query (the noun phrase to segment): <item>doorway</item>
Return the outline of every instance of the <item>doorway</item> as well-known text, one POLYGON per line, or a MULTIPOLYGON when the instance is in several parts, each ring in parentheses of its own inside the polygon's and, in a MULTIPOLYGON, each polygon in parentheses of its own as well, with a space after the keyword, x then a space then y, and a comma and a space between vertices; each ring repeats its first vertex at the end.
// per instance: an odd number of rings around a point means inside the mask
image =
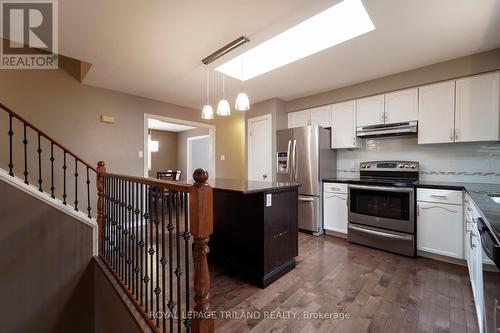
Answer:
POLYGON ((194 171, 198 168, 203 168, 207 170, 210 176, 211 172, 210 159, 209 153, 210 139, 209 135, 204 135, 200 136, 191 137, 187 138, 187 165, 186 169, 188 173, 188 175, 192 175, 194 171))
POLYGON ((272 166, 272 121, 271 114, 267 114, 265 115, 248 119, 248 135, 247 139, 248 145, 248 180, 259 181, 273 181, 272 166))
POLYGON ((139 155, 143 157, 144 167, 144 177, 156 178, 158 172, 171 171, 175 171, 181 174, 181 179, 192 179, 192 170, 201 167, 207 169, 210 178, 215 178, 215 125, 201 123, 155 115, 144 114, 144 150, 139 155), (190 158, 189 156, 194 149, 199 158, 190 158))

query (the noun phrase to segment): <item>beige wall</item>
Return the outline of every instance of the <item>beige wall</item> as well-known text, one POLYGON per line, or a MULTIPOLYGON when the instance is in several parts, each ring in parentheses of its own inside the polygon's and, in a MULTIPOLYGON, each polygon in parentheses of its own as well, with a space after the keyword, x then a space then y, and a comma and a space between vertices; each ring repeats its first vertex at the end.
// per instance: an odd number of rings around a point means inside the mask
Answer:
POLYGON ((187 175, 187 140, 189 137, 193 137, 205 135, 209 135, 209 128, 196 128, 194 129, 177 133, 177 169, 182 171, 181 179, 191 179, 192 175, 187 175))
POLYGON ((29 332, 93 332, 94 313, 93 276, 89 265, 93 256, 93 229, 88 225, 20 190, 0 180, 0 247, 2 254, 0 258, 0 266, 2 270, 0 277, 0 293, 2 297, 0 308, 2 323, 1 331, 6 333, 29 332))
POLYGON ((216 117, 216 178, 232 178, 243 179, 245 175, 245 113, 232 110, 232 113, 230 117, 216 117), (221 155, 224 155, 225 160, 221 160, 221 155))
POLYGON ((155 130, 151 130, 151 136, 153 141, 159 141, 159 148, 158 152, 151 152, 151 170, 149 170, 149 176, 155 178, 156 178, 157 172, 168 170, 166 169, 177 170, 178 168, 178 162, 177 158, 178 154, 178 146, 177 142, 178 138, 178 133, 174 132, 155 130))
POLYGON ((451 60, 403 72, 341 88, 289 101, 285 104, 287 112, 294 111, 327 104, 334 103, 356 98, 422 85, 456 78, 500 69, 500 48, 497 49, 451 60))
MULTIPOLYGON (((90 163, 94 164, 103 159, 111 172, 143 176, 143 159, 138 157, 138 152, 144 149, 144 113, 197 122, 203 122, 200 117, 200 111, 171 104, 100 88, 88 86, 80 83, 67 74, 59 70, 0 70, 0 101, 30 121, 75 152, 90 163), (113 125, 99 122, 102 114, 114 116, 116 121, 113 125)), ((216 157, 225 154, 225 162, 217 158, 216 169, 218 177, 238 178, 244 176, 244 115, 234 114, 226 119, 219 118, 214 121, 204 122, 216 125, 216 157)), ((2 117, 2 124, 6 123, 2 117)))

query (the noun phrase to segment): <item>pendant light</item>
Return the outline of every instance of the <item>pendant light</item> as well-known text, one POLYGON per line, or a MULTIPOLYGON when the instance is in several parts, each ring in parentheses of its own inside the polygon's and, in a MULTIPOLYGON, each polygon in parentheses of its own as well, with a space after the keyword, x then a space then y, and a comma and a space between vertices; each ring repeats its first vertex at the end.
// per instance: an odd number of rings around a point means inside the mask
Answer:
POLYGON ((207 101, 206 105, 203 106, 201 118, 209 120, 214 118, 214 113, 213 109, 210 104, 209 95, 209 69, 207 69, 207 74, 206 91, 206 95, 207 101))
POLYGON ((243 69, 243 55, 241 58, 241 91, 237 96, 235 104, 235 109, 239 111, 246 111, 250 109, 250 105, 248 96, 247 95, 244 91, 243 69))
POLYGON ((230 106, 228 102, 225 98, 225 78, 224 80, 225 75, 223 73, 222 76, 222 99, 219 101, 217 109, 217 115, 222 116, 229 116, 230 114, 230 106))

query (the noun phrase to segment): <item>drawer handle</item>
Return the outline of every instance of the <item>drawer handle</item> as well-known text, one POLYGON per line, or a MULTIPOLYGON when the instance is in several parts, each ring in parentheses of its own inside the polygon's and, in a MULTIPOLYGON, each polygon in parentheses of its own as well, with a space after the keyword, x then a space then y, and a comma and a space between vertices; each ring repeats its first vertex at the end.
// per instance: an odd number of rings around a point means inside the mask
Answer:
POLYGON ((276 239, 283 236, 289 232, 285 231, 283 232, 282 232, 273 236, 274 239, 276 239))
POLYGON ((340 191, 340 188, 332 187, 330 187, 330 190, 335 191, 340 191))
POLYGON ((431 197, 434 198, 443 199, 447 199, 449 198, 445 195, 438 195, 432 194, 431 197))

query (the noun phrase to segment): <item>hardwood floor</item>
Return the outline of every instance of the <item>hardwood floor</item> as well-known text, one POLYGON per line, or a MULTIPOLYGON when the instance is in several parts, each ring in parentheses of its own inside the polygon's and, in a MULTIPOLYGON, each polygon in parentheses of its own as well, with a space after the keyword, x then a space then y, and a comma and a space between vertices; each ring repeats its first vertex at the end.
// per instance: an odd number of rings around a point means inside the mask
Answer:
POLYGON ((474 304, 466 268, 424 258, 412 259, 352 244, 343 239, 332 236, 315 237, 299 233, 299 254, 297 268, 263 290, 241 281, 240 277, 211 262, 212 285, 211 294, 212 308, 218 312, 218 318, 215 322, 217 332, 443 332, 478 332, 474 304), (320 312, 342 314, 350 317, 343 319, 303 319, 304 315, 320 312), (296 315, 297 319, 270 319, 268 314, 296 315), (221 311, 231 311, 232 317, 237 315, 240 319, 221 318, 221 311))

